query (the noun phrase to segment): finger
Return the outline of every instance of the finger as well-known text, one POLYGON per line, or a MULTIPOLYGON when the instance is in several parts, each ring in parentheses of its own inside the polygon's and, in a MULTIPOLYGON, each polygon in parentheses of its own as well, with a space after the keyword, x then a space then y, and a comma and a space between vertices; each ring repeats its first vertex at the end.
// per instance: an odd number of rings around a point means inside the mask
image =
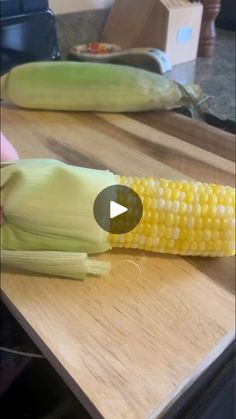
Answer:
POLYGON ((11 161, 18 160, 19 158, 19 156, 17 152, 13 146, 6 138, 1 131, 1 151, 0 160, 3 161, 11 161))
MULTIPOLYGON (((13 146, 12 145, 1 132, 1 148, 0 161, 11 161, 18 160, 19 158, 19 156, 17 152, 13 146)), ((2 226, 4 222, 4 217, 2 207, 0 207, 0 226, 2 226)))

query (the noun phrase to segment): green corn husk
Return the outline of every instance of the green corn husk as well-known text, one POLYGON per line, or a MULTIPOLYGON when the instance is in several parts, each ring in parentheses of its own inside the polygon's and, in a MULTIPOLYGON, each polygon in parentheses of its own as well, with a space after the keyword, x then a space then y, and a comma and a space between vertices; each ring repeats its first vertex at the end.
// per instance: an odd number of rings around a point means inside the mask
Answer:
POLYGON ((48 275, 53 275, 75 279, 85 279, 86 275, 106 275, 110 272, 111 266, 109 262, 99 261, 88 258, 88 254, 84 253, 61 252, 45 251, 25 251, 2 250, 1 255, 1 260, 4 265, 19 269, 23 269, 32 272, 40 273, 48 275))
POLYGON ((40 62, 21 65, 14 68, 1 78, 1 98, 21 107, 38 109, 73 111, 120 112, 134 112, 171 109, 179 107, 189 103, 201 100, 203 96, 199 86, 191 84, 183 87, 163 75, 156 74, 148 71, 127 66, 109 64, 61 61, 62 62, 40 62))
POLYGON ((99 227, 94 218, 93 211, 93 204, 96 197, 104 188, 116 183, 116 177, 109 171, 86 169, 68 165, 55 160, 28 159, 30 160, 20 160, 4 166, 1 171, 2 204, 6 220, 2 228, 3 249, 22 250, 46 250, 97 253, 106 251, 110 248, 106 241, 107 234, 99 227))
POLYGON ((93 210, 93 204, 96 197, 103 189, 116 183, 116 177, 108 171, 86 169, 67 165, 55 160, 28 159, 9 163, 2 163, 1 168, 1 181, 2 203, 5 221, 1 229, 2 243, 2 262, 5 264, 45 273, 79 278, 88 273, 98 274, 109 271, 110 263, 87 259, 87 254, 99 253, 107 251, 111 248, 107 240, 107 233, 101 229, 94 219, 93 210))

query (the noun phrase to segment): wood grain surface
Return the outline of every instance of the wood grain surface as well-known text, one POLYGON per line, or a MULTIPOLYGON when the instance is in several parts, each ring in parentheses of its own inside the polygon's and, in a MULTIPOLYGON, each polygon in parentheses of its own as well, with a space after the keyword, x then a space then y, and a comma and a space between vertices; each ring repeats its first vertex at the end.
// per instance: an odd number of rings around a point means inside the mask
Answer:
MULTIPOLYGON (((94 417, 135 419, 157 417, 185 387, 191 384, 213 361, 234 338, 234 258, 213 259, 205 258, 186 258, 155 255, 140 251, 114 250, 98 257, 112 262, 112 271, 109 276, 101 278, 87 278, 84 282, 25 274, 8 270, 2 274, 2 295, 8 306, 76 395, 94 417)), ((134 175, 153 175, 171 178, 195 178, 200 180, 234 184, 234 136, 177 114, 167 113, 156 113, 124 115, 67 113, 21 110, 2 104, 2 131, 17 149, 22 158, 56 158, 68 163, 94 168, 107 168, 119 174, 134 175)))

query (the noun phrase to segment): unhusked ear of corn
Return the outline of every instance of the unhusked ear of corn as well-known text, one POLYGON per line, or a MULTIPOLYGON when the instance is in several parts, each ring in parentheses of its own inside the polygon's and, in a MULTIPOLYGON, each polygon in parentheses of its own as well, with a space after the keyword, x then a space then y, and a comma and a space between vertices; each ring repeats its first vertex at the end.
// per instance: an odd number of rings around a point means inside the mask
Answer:
MULTIPOLYGON (((21 65, 14 68, 1 78, 1 98, 22 107, 37 109, 72 111, 122 112, 132 112, 175 108, 183 105, 186 99, 183 88, 173 81, 164 76, 136 68, 120 65, 72 62, 60 62, 40 62, 21 65)), ((186 90, 197 100, 202 98, 202 93, 200 87, 193 85, 187 85, 186 90)))
POLYGON ((2 237, 2 262, 11 266, 33 270, 39 272, 76 278, 82 278, 89 273, 101 275, 107 273, 110 268, 109 263, 87 258, 87 254, 103 253, 114 247, 137 248, 149 251, 172 254, 220 257, 235 255, 235 189, 228 186, 195 182, 160 179, 117 176, 108 171, 93 170, 71 166, 54 160, 36 160, 32 159, 1 164, 2 204, 5 222, 1 229, 2 237), (102 190, 111 185, 127 185, 140 195, 143 206, 143 214, 139 225, 129 233, 116 235, 105 232, 96 223, 93 213, 93 207, 96 197, 102 190))

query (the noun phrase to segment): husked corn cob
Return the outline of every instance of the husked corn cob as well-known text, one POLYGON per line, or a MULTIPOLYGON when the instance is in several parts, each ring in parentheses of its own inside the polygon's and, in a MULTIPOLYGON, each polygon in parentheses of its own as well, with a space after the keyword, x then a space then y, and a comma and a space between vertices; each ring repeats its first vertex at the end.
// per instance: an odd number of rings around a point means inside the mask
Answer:
POLYGON ((235 254, 235 191, 232 187, 189 181, 175 181, 163 179, 130 177, 121 176, 118 180, 120 184, 128 186, 138 193, 143 205, 143 216, 138 226, 129 233, 118 235, 110 234, 108 240, 112 247, 137 248, 155 252, 184 255, 219 256, 229 256, 235 254))
POLYGON ((126 66, 107 64, 68 62, 38 62, 21 65, 14 68, 1 78, 1 99, 7 100, 21 107, 39 109, 75 111, 122 112, 168 109, 182 106, 185 100, 185 88, 193 98, 201 99, 202 95, 201 89, 197 86, 192 84, 182 87, 167 77, 140 69, 126 66))
POLYGON ((87 255, 105 252, 115 247, 136 248, 154 252, 183 255, 222 257, 235 255, 235 189, 227 186, 189 181, 176 181, 164 179, 117 176, 109 171, 89 169, 71 166, 55 160, 31 159, 1 164, 1 173, 2 205, 5 221, 1 229, 2 246, 1 259, 4 264, 33 271, 74 278, 83 278, 88 274, 108 274, 111 265, 105 261, 90 259, 87 255), (115 185, 125 185, 133 189, 139 196, 142 202, 143 210, 141 221, 133 230, 125 234, 111 234, 101 228, 94 219, 93 206, 97 196, 106 188, 115 185))

